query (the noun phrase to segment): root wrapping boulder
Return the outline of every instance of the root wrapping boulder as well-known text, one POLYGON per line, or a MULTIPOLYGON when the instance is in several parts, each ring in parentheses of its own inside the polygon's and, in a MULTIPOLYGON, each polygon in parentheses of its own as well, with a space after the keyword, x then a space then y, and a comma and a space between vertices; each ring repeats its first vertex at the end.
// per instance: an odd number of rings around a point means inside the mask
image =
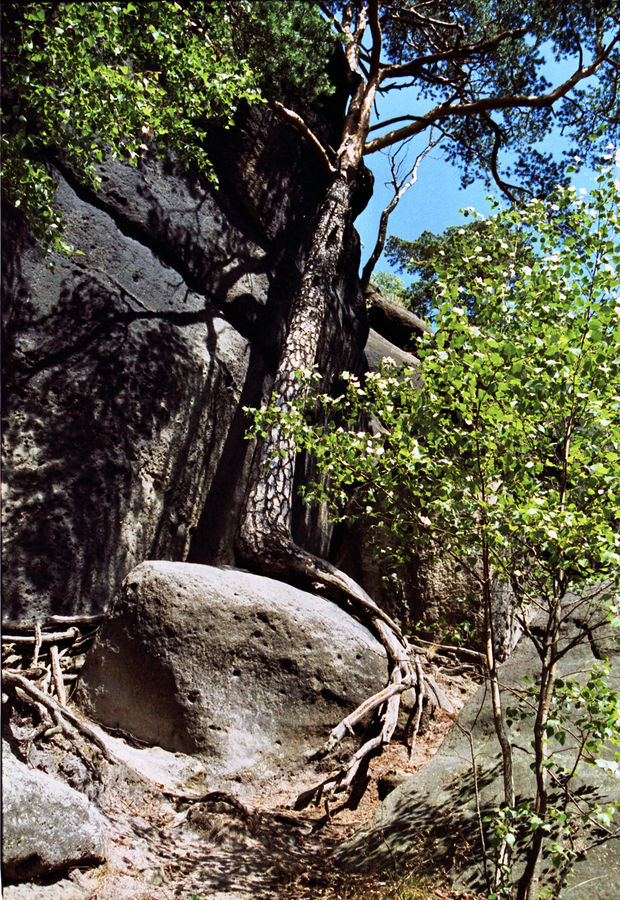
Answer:
POLYGON ((126 579, 87 658, 75 699, 85 712, 105 726, 122 729, 151 744, 201 757, 209 774, 243 783, 253 783, 297 769, 324 741, 331 727, 370 695, 384 687, 388 662, 383 648, 364 627, 331 602, 269 578, 234 569, 169 562, 146 562, 134 569, 126 579))

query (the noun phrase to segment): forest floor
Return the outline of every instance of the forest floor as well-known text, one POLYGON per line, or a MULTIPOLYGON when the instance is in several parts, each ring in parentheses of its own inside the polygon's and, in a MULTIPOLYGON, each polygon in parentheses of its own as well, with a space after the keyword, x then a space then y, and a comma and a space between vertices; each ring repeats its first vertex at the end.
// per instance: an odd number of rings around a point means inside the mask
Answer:
MULTIPOLYGON (((330 851, 371 818, 379 805, 379 782, 387 775, 414 776, 436 752, 451 727, 454 716, 440 711, 426 722, 412 757, 402 744, 393 743, 369 763, 369 786, 355 809, 322 806, 295 812, 291 809, 299 788, 276 783, 253 797, 250 805, 236 804, 224 795, 204 800, 189 799, 186 786, 189 760, 180 761, 177 773, 152 750, 132 748, 120 738, 105 737, 111 752, 125 760, 119 765, 101 759, 85 739, 58 734, 43 742, 29 743, 34 724, 28 710, 14 711, 10 726, 12 747, 32 764, 56 774, 90 796, 109 821, 110 849, 108 863, 95 869, 73 870, 68 876, 52 884, 4 885, 4 900, 198 900, 361 900, 366 897, 393 900, 473 900, 473 896, 449 890, 447 875, 426 864, 421 840, 420 864, 409 872, 354 875, 339 870, 330 851)), ((473 677, 448 668, 438 671, 438 681, 457 711, 479 685, 473 677)))

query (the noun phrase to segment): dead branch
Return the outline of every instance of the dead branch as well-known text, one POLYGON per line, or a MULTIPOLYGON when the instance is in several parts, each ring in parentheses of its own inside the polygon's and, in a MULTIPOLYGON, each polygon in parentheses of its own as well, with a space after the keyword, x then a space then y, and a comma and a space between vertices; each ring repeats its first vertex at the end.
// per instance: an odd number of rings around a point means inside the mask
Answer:
POLYGON ((449 645, 426 640, 416 636, 416 643, 422 645, 426 645, 426 647, 417 647, 413 645, 415 649, 425 653, 438 653, 442 651, 459 655, 469 656, 474 659, 483 664, 485 660, 484 654, 478 651, 465 647, 459 647, 455 645, 449 645))
MULTIPOLYGON (((56 632, 46 633, 41 631, 41 627, 38 622, 35 626, 35 635, 29 635, 22 634, 18 635, 13 635, 5 633, 2 636, 2 642, 10 644, 28 644, 33 643, 35 646, 35 655, 37 655, 43 643, 58 643, 59 641, 72 640, 79 636, 80 633, 78 629, 74 627, 62 632, 56 632)), ((36 665, 35 658, 33 655, 33 665, 36 665)))
POLYGON ((418 659, 416 658, 415 662, 416 672, 418 676, 418 682, 420 687, 416 695, 416 704, 412 710, 405 731, 405 741, 409 740, 409 731, 412 725, 410 741, 409 761, 411 762, 414 754, 421 722, 424 702, 426 695, 423 673, 418 659))
POLYGON ((217 790, 205 793, 193 801, 193 805, 200 803, 216 803, 214 802, 224 803, 231 806, 240 817, 249 824, 254 824, 256 820, 256 812, 245 805, 234 796, 224 791, 217 790))
POLYGON ((38 663, 39 654, 42 643, 42 638, 41 627, 38 622, 35 624, 34 647, 32 662, 32 666, 36 667, 38 663))
POLYGON ((319 157, 324 166, 330 174, 334 174, 336 169, 330 160, 326 149, 323 144, 300 116, 292 110, 286 107, 278 101, 273 101, 273 108, 301 134, 314 149, 319 157))
POLYGON ((94 640, 94 632, 103 616, 51 616, 42 623, 38 621, 17 623, 5 626, 2 638, 2 668, 13 674, 18 674, 38 683, 37 687, 45 694, 49 694, 52 682, 60 705, 64 707, 67 702, 67 685, 75 681, 84 658, 82 649, 94 640), (69 626, 60 630, 58 626, 69 626), (52 627, 51 632, 43 630, 52 627))
POLYGON ((333 750, 348 733, 352 735, 354 726, 367 715, 395 694, 403 692, 416 685, 409 678, 398 683, 391 684, 365 701, 339 723, 331 732, 321 751, 320 755, 325 755, 333 750))
POLYGON ((19 633, 26 632, 32 632, 38 624, 40 627, 61 626, 82 626, 86 627, 99 625, 104 619, 104 614, 98 615, 79 615, 67 616, 55 615, 47 617, 41 622, 37 620, 32 620, 17 622, 5 622, 3 626, 4 632, 15 632, 19 633))
POLYGON ((52 677, 51 673, 51 669, 49 667, 45 667, 45 675, 41 683, 40 687, 42 691, 46 694, 48 693, 51 682, 52 677))
POLYGON ((375 245, 371 254, 362 271, 361 282, 364 289, 368 287, 374 268, 384 248, 389 218, 392 213, 404 195, 417 181, 419 168, 426 155, 440 142, 441 138, 434 138, 432 129, 426 146, 417 156, 406 176, 400 179, 398 171, 399 166, 396 159, 396 152, 390 156, 391 180, 393 196, 381 213, 380 222, 375 245))
POLYGON ((12 667, 8 665, 2 670, 10 672, 14 674, 20 674, 32 680, 36 681, 44 677, 48 670, 44 665, 39 665, 25 669, 12 667))
POLYGON ((16 672, 4 671, 3 676, 3 683, 19 689, 34 701, 48 710, 67 734, 71 737, 71 731, 66 727, 68 723, 97 746, 107 761, 113 764, 119 764, 119 760, 108 748, 106 744, 93 728, 84 721, 75 713, 67 707, 60 706, 58 702, 34 685, 26 678, 16 672))
POLYGON ((66 707, 67 703, 66 692, 63 679, 63 676, 60 665, 58 649, 57 645, 53 644, 50 648, 51 669, 58 701, 62 707, 66 707))

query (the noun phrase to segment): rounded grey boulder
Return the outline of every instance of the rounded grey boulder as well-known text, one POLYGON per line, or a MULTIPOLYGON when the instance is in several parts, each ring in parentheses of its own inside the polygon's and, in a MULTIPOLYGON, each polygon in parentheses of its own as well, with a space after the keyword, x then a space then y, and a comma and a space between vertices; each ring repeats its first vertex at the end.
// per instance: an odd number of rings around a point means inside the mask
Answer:
POLYGON ((30 769, 16 758, 3 741, 2 752, 2 781, 3 789, 2 814, 3 877, 9 881, 25 881, 35 877, 59 873, 73 866, 103 862, 107 856, 106 820, 85 797, 67 785, 40 771, 30 769))
POLYGON ((88 715, 107 726, 118 727, 147 742, 201 757, 210 775, 252 783, 295 769, 324 742, 330 728, 370 695, 383 687, 388 673, 384 649, 365 628, 331 602, 272 579, 239 570, 170 562, 145 562, 130 573, 117 596, 85 663, 75 699, 88 715))

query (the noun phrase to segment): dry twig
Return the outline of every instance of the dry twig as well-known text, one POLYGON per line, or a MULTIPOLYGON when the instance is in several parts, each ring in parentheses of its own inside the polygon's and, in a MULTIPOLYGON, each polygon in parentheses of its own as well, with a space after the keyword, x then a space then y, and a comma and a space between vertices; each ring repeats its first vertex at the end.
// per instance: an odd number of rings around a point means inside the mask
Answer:
POLYGON ((77 714, 67 707, 63 707, 54 699, 31 683, 27 678, 15 672, 5 671, 3 675, 3 684, 19 689, 36 703, 41 705, 50 712, 60 728, 71 737, 71 730, 66 727, 67 722, 96 745, 106 759, 113 764, 119 763, 119 759, 110 751, 104 741, 91 726, 81 719, 77 714))
POLYGON ((61 706, 66 707, 67 703, 66 691, 64 685, 63 676, 60 665, 59 654, 57 645, 55 644, 50 647, 51 668, 57 697, 61 706))

